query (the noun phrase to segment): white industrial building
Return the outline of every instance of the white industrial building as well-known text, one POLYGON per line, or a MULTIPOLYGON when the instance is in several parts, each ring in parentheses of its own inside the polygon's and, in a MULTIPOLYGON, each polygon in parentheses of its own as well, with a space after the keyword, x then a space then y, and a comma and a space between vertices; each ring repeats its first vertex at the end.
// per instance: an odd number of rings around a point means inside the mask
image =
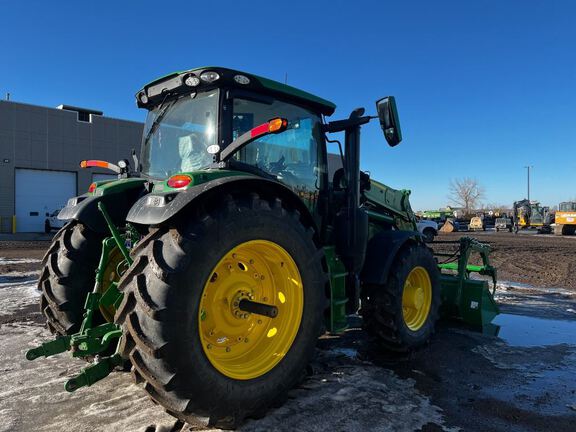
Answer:
POLYGON ((143 125, 137 122, 105 117, 102 112, 64 105, 54 108, 44 107, 9 101, 0 101, 0 232, 43 232, 46 216, 65 205, 68 198, 85 192, 93 181, 114 177, 110 171, 91 169, 80 169, 79 162, 85 159, 99 159, 116 163, 120 159, 131 159, 131 149, 139 151, 143 125))

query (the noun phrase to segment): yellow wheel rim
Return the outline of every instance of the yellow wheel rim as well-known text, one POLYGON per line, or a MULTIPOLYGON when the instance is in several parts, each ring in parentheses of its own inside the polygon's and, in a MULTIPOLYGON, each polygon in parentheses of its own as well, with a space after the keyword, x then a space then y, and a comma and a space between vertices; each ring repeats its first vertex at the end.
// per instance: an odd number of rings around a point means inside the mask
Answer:
MULTIPOLYGON (((107 266, 104 271, 103 282, 99 291, 102 295, 109 288, 111 283, 120 279, 121 275, 126 269, 123 255, 119 249, 116 246, 109 254, 107 266)), ((99 307, 104 319, 108 322, 114 322, 115 309, 112 305, 107 307, 101 306, 99 307)))
POLYGON ((405 281, 402 298, 403 315, 404 321, 408 328, 413 331, 419 330, 425 323, 428 317, 430 311, 432 299, 432 287, 430 278, 428 272, 422 267, 419 266, 412 269, 405 281))
POLYGON ((264 240, 254 240, 240 244, 225 254, 212 271, 208 280, 205 284, 200 304, 198 320, 200 337, 205 354, 213 366, 224 375, 233 379, 244 380, 254 379, 265 374, 275 367, 288 352, 298 332, 303 311, 304 297, 302 280, 296 263, 285 249, 273 242, 264 240), (244 299, 278 307, 277 317, 272 318, 243 311, 238 308, 238 303, 244 299))

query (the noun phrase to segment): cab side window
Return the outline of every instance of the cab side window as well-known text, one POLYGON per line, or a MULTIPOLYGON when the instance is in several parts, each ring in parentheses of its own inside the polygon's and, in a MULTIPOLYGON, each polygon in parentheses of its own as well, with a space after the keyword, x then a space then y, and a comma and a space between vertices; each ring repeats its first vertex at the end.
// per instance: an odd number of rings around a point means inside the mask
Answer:
POLYGON ((301 191, 313 192, 319 189, 319 171, 318 167, 319 155, 320 128, 321 124, 319 117, 303 108, 278 101, 268 104, 240 99, 235 99, 233 114, 233 139, 255 127, 276 117, 282 117, 288 120, 288 129, 280 134, 273 134, 265 136, 253 142, 237 153, 234 157, 239 161, 254 166, 265 171, 292 188, 301 191))

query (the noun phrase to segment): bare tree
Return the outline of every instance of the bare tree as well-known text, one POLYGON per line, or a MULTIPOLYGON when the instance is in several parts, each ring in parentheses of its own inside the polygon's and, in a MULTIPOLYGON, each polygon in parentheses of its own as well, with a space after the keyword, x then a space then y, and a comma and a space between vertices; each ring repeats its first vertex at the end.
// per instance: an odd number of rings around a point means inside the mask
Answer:
POLYGON ((494 203, 489 203, 482 207, 486 209, 486 210, 490 210, 496 213, 502 213, 505 211, 510 209, 510 205, 494 203))
POLYGON ((480 201, 484 196, 484 190, 476 179, 468 178, 464 178, 451 180, 449 187, 449 200, 458 206, 462 207, 467 213, 476 208, 480 201))

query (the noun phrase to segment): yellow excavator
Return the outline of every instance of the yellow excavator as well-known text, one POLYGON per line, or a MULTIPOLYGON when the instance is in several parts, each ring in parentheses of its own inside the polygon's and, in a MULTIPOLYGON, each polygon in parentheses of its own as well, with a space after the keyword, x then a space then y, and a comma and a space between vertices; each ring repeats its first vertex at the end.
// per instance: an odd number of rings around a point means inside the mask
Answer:
POLYGON ((516 233, 521 229, 525 229, 533 227, 541 229, 544 225, 550 208, 546 206, 542 207, 538 201, 532 201, 525 199, 513 203, 513 207, 514 229, 516 233))
POLYGON ((555 215, 555 222, 554 235, 574 235, 576 232, 576 201, 570 201, 568 202, 563 202, 559 204, 559 208, 555 215))

